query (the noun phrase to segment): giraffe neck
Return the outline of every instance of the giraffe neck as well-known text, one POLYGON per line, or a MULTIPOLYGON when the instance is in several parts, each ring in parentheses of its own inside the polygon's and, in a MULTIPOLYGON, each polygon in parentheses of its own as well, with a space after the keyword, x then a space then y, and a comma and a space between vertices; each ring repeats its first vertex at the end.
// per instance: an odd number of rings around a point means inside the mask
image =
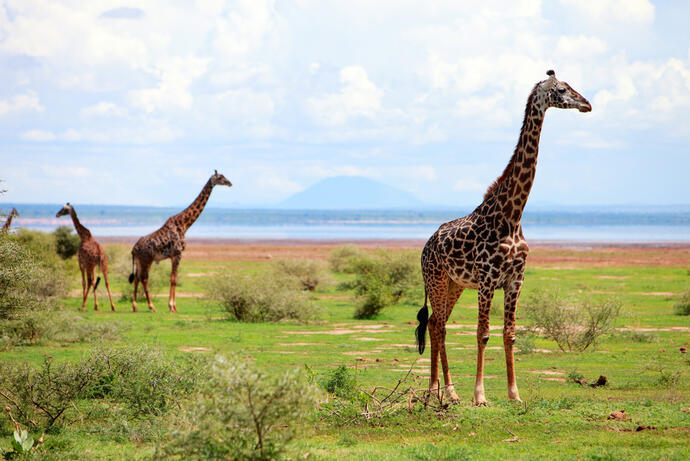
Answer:
POLYGON ((485 204, 493 198, 496 202, 496 209, 506 220, 515 224, 519 224, 534 181, 538 155, 540 135, 547 106, 543 98, 537 95, 538 88, 536 86, 528 98, 521 132, 514 153, 502 175, 489 190, 485 197, 485 204))
POLYGON ((10 214, 7 219, 3 226, 3 230, 6 230, 10 228, 11 223, 14 216, 13 214, 10 214))
POLYGON ((214 186, 210 179, 209 179, 195 200, 184 210, 175 216, 174 219, 175 224, 182 232, 184 234, 198 218, 205 207, 214 186))
POLYGON ((74 209, 72 207, 70 210, 70 215, 73 221, 74 226, 76 231, 78 235, 82 241, 87 239, 91 237, 91 234, 89 230, 81 224, 74 209))

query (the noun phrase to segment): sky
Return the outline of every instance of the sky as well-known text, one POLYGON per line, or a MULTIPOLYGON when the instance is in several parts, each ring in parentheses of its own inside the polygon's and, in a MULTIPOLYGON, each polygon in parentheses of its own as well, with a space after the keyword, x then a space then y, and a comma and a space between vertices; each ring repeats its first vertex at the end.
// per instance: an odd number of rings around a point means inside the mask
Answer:
POLYGON ((592 113, 549 109, 543 126, 537 175, 530 203, 551 205, 690 204, 690 29, 690 2, 634 0, 480 1, 343 0, 247 1, 0 0, 0 188, 8 190, 0 199, 4 202, 149 205, 168 206, 191 202, 215 168, 233 182, 233 189, 216 189, 211 198, 211 206, 271 206, 323 179, 341 175, 365 176, 412 193, 429 205, 466 206, 479 203, 487 186, 501 173, 517 142, 527 95, 549 69, 591 101, 592 113))

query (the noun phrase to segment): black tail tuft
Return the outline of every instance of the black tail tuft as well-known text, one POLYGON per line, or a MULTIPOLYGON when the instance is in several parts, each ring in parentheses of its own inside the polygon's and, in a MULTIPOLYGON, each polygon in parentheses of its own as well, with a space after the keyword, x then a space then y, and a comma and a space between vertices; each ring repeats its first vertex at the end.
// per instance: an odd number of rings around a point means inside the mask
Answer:
POLYGON ((94 291, 96 290, 100 282, 101 278, 99 277, 98 276, 96 282, 94 286, 94 291))
POLYGON ((426 292, 425 294, 425 302, 423 307, 419 311, 417 315, 417 319, 419 324, 415 330, 416 341, 418 346, 419 353, 422 355, 425 349, 426 333, 429 315, 428 310, 426 292))
POLYGON ((133 283, 135 276, 136 275, 132 272, 129 277, 129 282, 130 284, 133 283))

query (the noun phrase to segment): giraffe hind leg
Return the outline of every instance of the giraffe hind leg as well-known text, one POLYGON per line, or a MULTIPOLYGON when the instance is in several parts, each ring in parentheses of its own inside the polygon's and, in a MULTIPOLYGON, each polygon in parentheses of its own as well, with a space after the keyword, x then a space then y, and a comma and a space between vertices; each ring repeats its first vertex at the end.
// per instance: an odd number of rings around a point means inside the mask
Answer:
POLYGON ((446 310, 447 316, 442 328, 441 329, 441 343, 440 356, 446 390, 446 395, 452 403, 459 401, 459 397, 455 391, 450 374, 447 356, 445 340, 446 336, 446 329, 445 325, 452 312, 453 308, 463 291, 464 290, 452 281, 449 281, 446 302, 446 310))

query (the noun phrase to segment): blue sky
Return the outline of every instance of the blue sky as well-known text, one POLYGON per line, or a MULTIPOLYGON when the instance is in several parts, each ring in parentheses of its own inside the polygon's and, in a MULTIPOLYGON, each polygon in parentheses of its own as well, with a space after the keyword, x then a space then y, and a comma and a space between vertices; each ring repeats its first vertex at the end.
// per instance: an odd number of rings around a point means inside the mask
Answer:
POLYGON ((690 2, 633 0, 487 1, 480 2, 380 0, 274 2, 269 0, 226 1, 6 0, 0 2, 0 176, 5 202, 58 202, 148 205, 178 205, 190 202, 215 168, 226 175, 236 186, 216 191, 210 204, 271 205, 329 176, 362 175, 411 192, 429 204, 466 206, 479 202, 486 187, 504 169, 517 140, 527 95, 549 68, 592 102, 591 114, 550 109, 544 125, 537 176, 530 200, 534 203, 568 205, 689 203, 690 141, 690 2))

